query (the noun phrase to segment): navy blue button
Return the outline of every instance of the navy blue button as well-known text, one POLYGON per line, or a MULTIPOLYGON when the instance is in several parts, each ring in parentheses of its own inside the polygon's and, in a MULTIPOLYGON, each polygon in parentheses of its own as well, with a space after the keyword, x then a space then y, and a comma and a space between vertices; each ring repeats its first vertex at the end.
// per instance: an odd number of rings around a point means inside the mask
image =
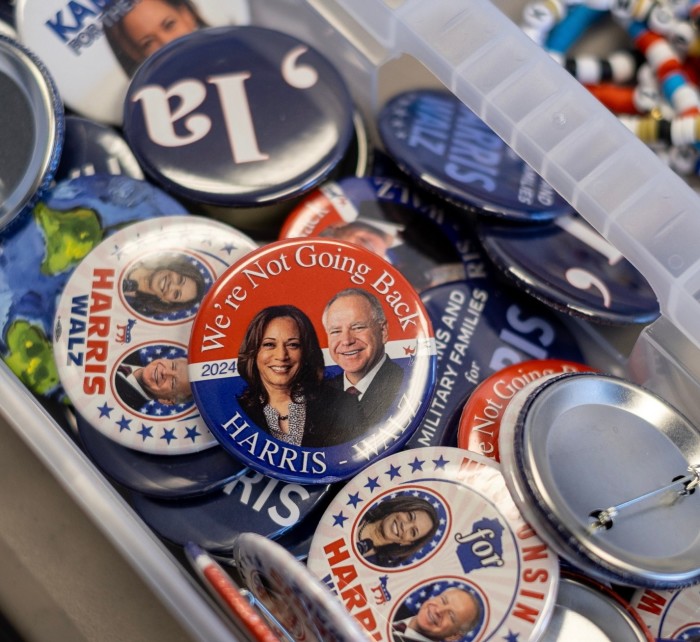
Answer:
POLYGON ((436 386, 430 406, 420 426, 408 442, 408 447, 416 447, 440 445, 455 446, 461 411, 466 401, 478 384, 490 375, 508 365, 531 359, 555 358, 581 362, 583 357, 577 340, 551 309, 522 293, 501 284, 487 272, 485 263, 483 275, 460 283, 447 284, 425 291, 421 297, 434 326, 438 359, 436 386))
POLYGON ((82 259, 97 245, 129 223, 164 215, 186 215, 186 210, 175 200, 149 183, 122 176, 93 175, 63 181, 51 188, 20 223, 0 233, 0 356, 28 389, 40 396, 61 398, 66 394, 60 383, 52 346, 52 331, 57 305, 57 297, 82 259))
POLYGON ((231 481, 243 471, 243 465, 219 447, 214 447, 195 453, 171 456, 156 455, 125 447, 104 435, 77 414, 76 419, 81 445, 93 461, 105 475, 125 487, 152 497, 167 499, 174 499, 209 493, 214 491, 231 481))
POLYGON ((175 194, 190 201, 225 207, 261 206, 300 195, 323 181, 343 158, 354 136, 352 99, 341 76, 325 57, 297 38, 269 29, 248 26, 213 28, 193 33, 156 51, 134 74, 125 102, 124 133, 137 158, 152 179, 175 194))
POLYGON ((275 540, 291 529, 297 527, 325 496, 330 487, 326 485, 303 486, 295 483, 286 483, 246 468, 238 477, 219 490, 199 497, 185 499, 163 500, 132 492, 127 494, 127 499, 145 522, 160 536, 177 545, 183 546, 189 541, 195 541, 204 549, 218 555, 230 557, 233 545, 238 534, 251 531, 275 540))
POLYGON ((520 287, 558 310, 596 322, 608 324, 647 324, 660 315, 657 297, 644 277, 622 254, 602 237, 580 216, 573 214, 544 225, 532 226, 515 226, 484 220, 478 222, 477 231, 483 248, 497 266, 520 287))
POLYGON ((442 207, 434 198, 427 198, 403 181, 392 178, 374 177, 350 177, 328 182, 306 197, 289 215, 280 233, 280 238, 315 236, 338 239, 358 244, 380 256, 395 266, 418 291, 443 283, 463 279, 465 274, 459 255, 441 226, 446 217, 442 207))
POLYGON ((378 120, 379 131, 386 150, 400 168, 421 184, 453 202, 483 214, 520 221, 537 221, 546 220, 571 211, 571 207, 484 123, 452 94, 444 90, 416 90, 395 96, 381 110, 378 120))
POLYGON ((113 127, 74 115, 70 115, 65 118, 65 137, 59 165, 55 177, 57 181, 82 175, 101 174, 122 175, 141 180, 145 179, 143 173, 133 153, 120 133, 113 127))

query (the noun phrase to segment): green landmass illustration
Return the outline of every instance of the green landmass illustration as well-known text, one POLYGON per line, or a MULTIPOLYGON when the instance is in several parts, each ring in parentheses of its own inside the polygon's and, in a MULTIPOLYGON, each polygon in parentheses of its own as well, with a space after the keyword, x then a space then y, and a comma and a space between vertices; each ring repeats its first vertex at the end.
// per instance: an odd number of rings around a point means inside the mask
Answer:
POLYGON ((87 208, 76 208, 65 212, 54 210, 41 201, 34 207, 34 215, 46 241, 46 253, 41 266, 41 272, 50 275, 58 274, 76 266, 103 238, 103 232, 99 218, 95 211, 87 208))
POLYGON ((38 394, 45 395, 58 386, 60 382, 53 355, 51 343, 42 329, 24 320, 18 320, 11 323, 7 331, 6 342, 10 352, 2 357, 7 365, 22 382, 31 390, 38 394))

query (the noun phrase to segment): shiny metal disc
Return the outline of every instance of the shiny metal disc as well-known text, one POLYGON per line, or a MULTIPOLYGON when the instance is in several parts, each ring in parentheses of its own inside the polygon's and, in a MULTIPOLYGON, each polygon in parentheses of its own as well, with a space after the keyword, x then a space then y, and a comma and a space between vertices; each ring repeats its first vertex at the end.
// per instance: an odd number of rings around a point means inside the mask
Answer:
POLYGON ((700 472, 700 432, 678 411, 649 391, 617 377, 592 373, 571 373, 552 378, 531 389, 525 389, 513 398, 502 421, 499 444, 505 479, 524 517, 550 546, 576 567, 601 580, 636 586, 680 587, 700 580, 700 493, 695 490, 700 472))

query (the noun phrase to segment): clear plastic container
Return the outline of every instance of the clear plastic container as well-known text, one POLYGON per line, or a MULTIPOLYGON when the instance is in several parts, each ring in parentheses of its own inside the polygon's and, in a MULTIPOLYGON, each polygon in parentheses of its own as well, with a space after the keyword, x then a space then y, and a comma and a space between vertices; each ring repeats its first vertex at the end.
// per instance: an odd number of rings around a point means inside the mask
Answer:
MULTIPOLYGON (((641 332, 632 351, 592 329, 582 327, 631 379, 655 390, 694 420, 700 421, 699 389, 700 373, 700 316, 696 307, 700 289, 700 198, 690 186, 664 164, 557 63, 525 36, 511 18, 524 2, 470 0, 251 0, 253 23, 296 34, 326 54, 344 74, 376 140, 372 122, 378 109, 391 94, 408 87, 444 84, 495 131, 643 273, 659 297, 662 314, 659 320, 641 332)), ((187 570, 182 568, 52 419, 1 363, 0 368, 0 410, 6 422, 23 438, 173 614, 197 640, 219 642, 248 639, 218 616, 187 570)))

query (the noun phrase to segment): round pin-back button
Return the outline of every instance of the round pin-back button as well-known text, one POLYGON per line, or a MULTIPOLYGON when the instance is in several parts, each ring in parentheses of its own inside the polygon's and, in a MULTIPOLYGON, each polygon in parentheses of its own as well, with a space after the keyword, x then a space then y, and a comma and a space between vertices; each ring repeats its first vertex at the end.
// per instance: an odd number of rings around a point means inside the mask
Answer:
POLYGON ((455 446, 461 413, 465 403, 478 385, 486 378, 508 366, 532 359, 560 359, 579 362, 584 359, 575 336, 550 309, 530 297, 502 285, 489 277, 488 272, 472 269, 473 278, 462 282, 447 284, 426 290, 421 297, 434 327, 438 359, 435 391, 423 421, 408 442, 409 447, 446 445, 455 446))
POLYGON ((241 473, 243 466, 220 447, 216 446, 199 452, 166 457, 138 451, 125 447, 104 435, 81 417, 77 415, 77 427, 79 435, 79 443, 99 469, 112 480, 125 487, 148 496, 166 499, 174 499, 214 492, 228 483, 241 473))
POLYGON ((100 2, 66 2, 62 0, 17 0, 15 14, 20 40, 46 62, 66 105, 78 114, 97 121, 117 125, 122 123, 124 97, 131 77, 142 62, 167 43, 208 26, 244 24, 249 20, 248 0, 104 0, 100 2))
POLYGON ((424 416, 434 385, 435 347, 431 323, 414 288, 392 265, 368 250, 354 244, 328 239, 291 239, 268 244, 237 262, 221 276, 205 299, 191 331, 189 373, 196 402, 211 432, 226 449, 256 470, 285 480, 306 483, 327 483, 350 477, 376 459, 403 446, 424 416))
POLYGON ((419 292, 429 287, 465 278, 465 270, 450 238, 445 235, 439 223, 445 217, 439 205, 427 200, 405 183, 395 179, 374 176, 370 177, 348 177, 335 181, 328 181, 304 199, 288 216, 280 232, 280 238, 317 236, 344 240, 358 244, 382 257, 396 267, 419 292))
POLYGON ((0 2, 0 34, 17 41, 18 37, 14 25, 14 7, 6 2, 0 2))
POLYGON ((305 485, 281 482, 246 467, 236 478, 218 490, 200 496, 166 500, 126 491, 126 498, 143 520, 162 538, 176 545, 183 546, 189 541, 197 541, 201 547, 218 557, 230 557, 235 539, 242 532, 253 532, 272 539, 276 539, 299 526, 323 499, 330 487, 326 485, 305 485))
POLYGON ((35 54, 13 39, 0 34, 0 111, 3 116, 3 126, 0 135, 0 230, 20 218, 26 213, 51 183, 60 157, 64 134, 64 115, 63 106, 53 79, 42 62, 35 54))
POLYGON ((187 214, 186 210, 175 200, 149 183, 123 176, 94 175, 61 181, 47 191, 20 223, 0 232, 0 356, 26 387, 39 396, 63 400, 65 393, 61 385, 53 353, 51 336, 58 299, 74 269, 99 243, 130 223, 166 215, 173 216, 187 214))
POLYGON ((190 35, 173 46, 163 47, 140 66, 130 84, 125 101, 124 134, 141 165, 153 180, 175 195, 192 202, 234 208, 268 205, 299 196, 324 181, 342 160, 352 140, 354 108, 348 88, 337 70, 316 50, 291 35, 260 27, 216 27, 190 35))
MULTIPOLYGON (((193 204, 197 209, 202 211, 205 215, 230 224, 253 235, 257 238, 269 241, 277 239, 285 219, 304 199, 306 194, 302 193, 292 198, 273 202, 268 205, 258 205, 250 207, 232 207, 216 206, 203 203, 193 204)), ((375 151, 370 148, 367 129, 359 111, 355 110, 353 115, 354 133, 352 140, 342 160, 322 183, 331 181, 341 177, 356 176, 361 177, 367 175, 370 159, 375 151)))
POLYGON ((422 185, 454 203, 473 211, 495 217, 518 221, 544 221, 572 211, 570 206, 480 119, 447 90, 422 89, 409 91, 395 96, 382 107, 378 117, 379 132, 386 150, 401 169, 422 185))
POLYGON ((286 634, 298 642, 357 642, 366 638, 363 629, 322 582, 280 545, 254 533, 242 533, 235 542, 234 555, 237 569, 247 587, 281 627, 275 627, 280 635, 286 634))
POLYGON ((122 445, 145 452, 172 455, 198 451, 216 444, 195 405, 187 372, 187 344, 193 320, 207 291, 229 265, 258 246, 251 239, 229 226, 202 218, 189 216, 163 218, 137 223, 121 230, 94 248, 71 275, 59 302, 54 325, 54 352, 61 381, 78 413, 97 430, 122 445))
POLYGON ((515 395, 503 414, 499 439, 501 462, 508 486, 525 518, 550 546, 575 567, 604 582, 643 587, 676 588, 695 582, 700 574, 697 563, 699 542, 697 535, 700 526, 699 495, 694 492, 700 478, 700 433, 679 411, 646 389, 611 375, 583 372, 562 374, 530 385, 515 395))
POLYGON ((611 590, 584 575, 563 571, 560 576, 556 604, 552 618, 542 636, 538 639, 542 642, 566 642, 577 639, 584 639, 588 642, 655 642, 650 631, 632 606, 611 590))
POLYGON ((116 129, 107 125, 74 115, 70 115, 65 117, 65 137, 59 165, 55 175, 56 181, 83 175, 102 174, 123 175, 140 180, 144 179, 143 172, 125 140, 116 129))
POLYGON ((700 586, 696 585, 676 590, 657 590, 649 588, 636 590, 629 601, 645 622, 658 642, 698 642, 700 638, 700 586))
POLYGON ((597 322, 611 324, 648 324, 659 316, 659 307, 656 295, 643 275, 581 217, 571 213, 544 225, 522 227, 482 220, 477 222, 477 233, 484 249, 497 267, 523 289, 556 309, 597 322))
POLYGON ((497 465, 485 457, 456 448, 432 447, 407 450, 387 457, 375 463, 347 483, 330 504, 313 539, 307 567, 340 597, 348 610, 362 624, 370 638, 378 641, 403 642, 418 633, 431 640, 469 640, 538 639, 554 609, 559 572, 558 558, 521 518, 497 465))
POLYGON ((533 359, 507 366, 484 379, 471 393, 462 410, 460 417, 457 438, 458 447, 473 451, 499 462, 498 442, 500 426, 505 409, 514 395, 530 383, 547 376, 569 372, 591 371, 594 369, 585 364, 557 359, 533 359))

